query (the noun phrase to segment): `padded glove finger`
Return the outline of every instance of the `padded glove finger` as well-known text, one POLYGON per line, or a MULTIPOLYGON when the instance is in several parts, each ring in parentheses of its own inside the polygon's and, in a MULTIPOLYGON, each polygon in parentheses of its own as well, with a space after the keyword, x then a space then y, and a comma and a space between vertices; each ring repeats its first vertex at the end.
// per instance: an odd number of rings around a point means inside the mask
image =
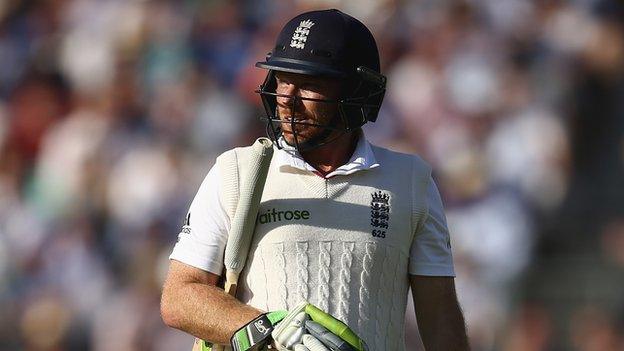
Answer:
POLYGON ((308 303, 304 302, 289 312, 289 313, 275 328, 272 333, 275 345, 280 350, 291 350, 297 344, 301 344, 302 337, 305 332, 305 322, 310 317, 306 314, 305 309, 308 303))
POLYGON ((321 325, 313 321, 310 320, 305 322, 305 324, 307 331, 324 345, 332 350, 345 351, 355 351, 355 349, 344 340, 337 336, 321 325))
POLYGON ((331 351, 326 347, 324 346, 322 342, 321 342, 313 336, 309 334, 305 334, 302 339, 304 345, 311 351, 331 351))
MULTIPOLYGON (((346 342, 354 349, 358 351, 367 351, 368 348, 365 342, 360 338, 343 322, 329 314, 321 310, 317 307, 311 304, 308 304, 305 309, 306 312, 311 318, 315 322, 326 328, 330 332, 346 342)), ((349 350, 345 348, 344 350, 349 350)))

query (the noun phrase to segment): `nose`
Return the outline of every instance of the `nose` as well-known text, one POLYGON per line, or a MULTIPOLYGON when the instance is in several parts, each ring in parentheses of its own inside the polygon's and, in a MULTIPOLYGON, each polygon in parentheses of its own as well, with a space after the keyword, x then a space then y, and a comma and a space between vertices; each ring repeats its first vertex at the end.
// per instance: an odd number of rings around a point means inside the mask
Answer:
POLYGON ((294 94, 299 88, 298 89, 298 84, 292 83, 294 82, 279 81, 276 89, 278 93, 286 95, 294 95, 294 94))

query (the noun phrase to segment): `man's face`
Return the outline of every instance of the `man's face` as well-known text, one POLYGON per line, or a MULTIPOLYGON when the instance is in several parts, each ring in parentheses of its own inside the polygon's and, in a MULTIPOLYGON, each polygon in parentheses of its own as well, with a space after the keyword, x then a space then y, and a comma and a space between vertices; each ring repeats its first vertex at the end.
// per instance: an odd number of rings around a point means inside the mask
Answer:
POLYGON ((277 84, 276 89, 276 94, 291 95, 299 98, 277 96, 277 115, 282 122, 281 127, 283 136, 288 144, 293 145, 297 144, 302 145, 312 141, 319 142, 318 138, 324 139, 330 135, 324 135, 326 129, 316 126, 298 124, 294 126, 297 137, 297 143, 293 132, 293 127, 290 123, 294 117, 295 122, 315 124, 337 128, 341 127, 339 119, 334 119, 337 113, 337 104, 306 100, 305 98, 328 100, 336 100, 340 93, 340 82, 336 79, 283 72, 276 72, 275 75, 277 84))

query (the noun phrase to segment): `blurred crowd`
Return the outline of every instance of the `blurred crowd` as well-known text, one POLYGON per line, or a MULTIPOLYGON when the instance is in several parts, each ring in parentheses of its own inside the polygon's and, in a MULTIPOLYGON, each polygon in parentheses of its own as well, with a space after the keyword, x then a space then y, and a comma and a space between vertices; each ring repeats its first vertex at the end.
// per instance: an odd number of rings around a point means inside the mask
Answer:
MULTIPOLYGON (((365 133, 376 144, 421 155, 432 164, 444 199, 454 250, 458 294, 465 313, 471 343, 474 351, 609 351, 624 350, 624 8, 619 1, 495 0, 357 0, 246 0, 0 0, 0 350, 73 351, 190 350, 190 336, 166 327, 159 318, 159 297, 169 255, 193 195, 218 154, 231 147, 248 144, 264 132, 260 102, 254 91, 266 73, 252 66, 268 53, 281 26, 295 14, 311 9, 336 7, 362 20, 374 32, 381 54, 383 71, 388 77, 388 91, 378 122, 366 126, 365 133)), ((421 350, 412 311, 407 313, 409 350, 421 350)))

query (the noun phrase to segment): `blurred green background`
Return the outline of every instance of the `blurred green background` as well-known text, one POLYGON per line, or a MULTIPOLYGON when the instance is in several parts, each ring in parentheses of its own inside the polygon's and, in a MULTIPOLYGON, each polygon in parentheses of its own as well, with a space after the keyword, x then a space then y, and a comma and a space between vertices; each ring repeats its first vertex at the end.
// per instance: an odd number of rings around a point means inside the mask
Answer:
MULTIPOLYGON (((621 1, 426 0, 288 1, 70 0, 4 1, 0 1, 0 350, 68 351, 190 350, 191 337, 163 326, 158 312, 160 290, 169 255, 192 197, 217 155, 230 147, 247 144, 264 133, 259 99, 253 92, 266 74, 252 65, 265 57, 282 25, 295 14, 311 9, 336 7, 361 19, 376 36, 389 86, 378 122, 365 127, 367 137, 376 144, 419 154, 432 164, 443 196, 452 235, 458 290, 474 351, 624 350, 624 9, 621 1)), ((421 350, 412 311, 407 313, 409 350, 421 350)))

